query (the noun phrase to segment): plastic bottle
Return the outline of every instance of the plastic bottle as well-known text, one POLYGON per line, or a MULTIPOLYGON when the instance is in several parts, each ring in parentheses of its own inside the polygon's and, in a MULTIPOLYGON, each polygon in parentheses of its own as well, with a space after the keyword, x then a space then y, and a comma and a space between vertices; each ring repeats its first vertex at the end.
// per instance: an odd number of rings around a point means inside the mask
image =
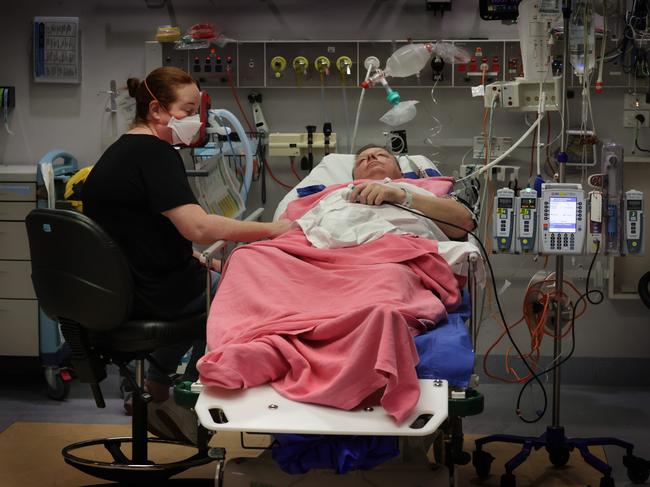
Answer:
POLYGON ((384 72, 385 76, 390 77, 407 77, 419 73, 425 66, 432 54, 433 50, 432 44, 409 44, 402 47, 397 50, 388 58, 384 72))
POLYGON ((591 72, 595 65, 595 35, 592 3, 588 0, 577 0, 570 19, 569 32, 569 47, 570 59, 574 72, 578 76, 582 76, 591 72), (585 53, 585 38, 587 41, 587 48, 585 53))

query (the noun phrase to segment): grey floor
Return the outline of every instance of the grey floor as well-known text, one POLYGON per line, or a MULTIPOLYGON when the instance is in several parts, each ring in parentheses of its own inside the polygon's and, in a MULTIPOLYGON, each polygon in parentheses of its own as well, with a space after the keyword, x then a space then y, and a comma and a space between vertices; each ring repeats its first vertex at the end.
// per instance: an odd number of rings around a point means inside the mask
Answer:
MULTIPOLYGON (((569 437, 604 436, 618 437, 635 444, 635 454, 650 460, 650 389, 620 389, 608 387, 578 386, 562 386, 560 423, 564 426, 569 437)), ((16 421, 31 422, 108 423, 129 423, 131 419, 123 415, 117 374, 113 371, 102 385, 107 405, 105 409, 96 409, 88 386, 73 382, 70 395, 65 402, 52 401, 44 396, 44 383, 38 376, 23 380, 9 380, 0 383, 0 432, 16 421)), ((538 424, 524 424, 515 415, 515 402, 519 389, 515 386, 496 384, 482 384, 479 389, 485 396, 485 411, 480 415, 464 419, 464 428, 467 433, 488 434, 505 433, 536 436, 542 433, 551 420, 550 404, 546 415, 538 424)), ((618 486, 630 485, 621 462, 622 450, 608 446, 606 451, 614 470, 614 477, 618 486)), ((532 396, 526 396, 523 405, 533 410, 538 407, 539 393, 532 396)))

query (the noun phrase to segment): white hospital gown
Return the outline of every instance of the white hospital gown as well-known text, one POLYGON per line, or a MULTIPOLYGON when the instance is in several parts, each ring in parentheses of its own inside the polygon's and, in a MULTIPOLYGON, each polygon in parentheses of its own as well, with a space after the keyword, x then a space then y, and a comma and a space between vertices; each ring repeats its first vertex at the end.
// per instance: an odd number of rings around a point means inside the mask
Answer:
MULTIPOLYGON (((404 234, 411 234, 441 241, 449 241, 447 237, 434 222, 427 218, 387 204, 379 206, 347 202, 347 197, 351 188, 342 188, 334 191, 319 201, 317 205, 302 216, 297 222, 312 245, 318 248, 339 248, 359 245, 376 240, 387 233, 404 234)), ((431 193, 412 184, 397 182, 385 183, 395 187, 403 187, 412 192, 436 197, 431 193)))

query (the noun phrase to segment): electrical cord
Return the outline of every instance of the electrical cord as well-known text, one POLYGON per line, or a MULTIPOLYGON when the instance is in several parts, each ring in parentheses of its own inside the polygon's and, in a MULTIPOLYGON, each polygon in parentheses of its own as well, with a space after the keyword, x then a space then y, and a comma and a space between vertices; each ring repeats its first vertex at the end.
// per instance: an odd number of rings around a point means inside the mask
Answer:
POLYGON ((412 213, 429 219, 434 222, 450 226, 466 232, 471 235, 477 240, 484 255, 490 275, 493 291, 500 317, 509 339, 515 349, 531 375, 531 377, 526 385, 533 381, 537 382, 543 394, 543 408, 537 412, 537 418, 533 419, 528 419, 524 417, 519 408, 520 404, 520 400, 518 398, 516 413, 521 420, 526 423, 534 423, 542 419, 548 407, 548 395, 539 374, 534 371, 532 367, 526 359, 511 333, 504 314, 498 295, 495 275, 490 261, 488 253, 481 239, 473 232, 459 225, 431 217, 415 210, 393 203, 386 203, 412 213))
MULTIPOLYGON (((576 316, 576 311, 580 302, 586 299, 590 303, 594 305, 600 304, 604 299, 603 293, 599 290, 590 290, 589 285, 591 272, 600 248, 600 243, 599 240, 596 244, 596 248, 588 270, 585 287, 585 292, 577 298, 572 310, 571 327, 572 345, 569 353, 560 360, 556 362, 550 367, 539 373, 539 375, 544 375, 558 368, 571 358, 575 350, 576 341, 575 336, 575 328, 574 323, 576 316), (597 301, 589 297, 594 292, 598 297, 597 301)), ((522 396, 524 391, 534 378, 530 378, 521 388, 517 401, 517 408, 519 408, 522 396)))
POLYGON ((650 152, 650 149, 645 149, 639 146, 638 139, 639 134, 640 120, 637 119, 637 121, 635 129, 635 135, 634 142, 636 149, 642 152, 650 152))
POLYGON ((574 324, 579 303, 586 299, 590 304, 597 305, 603 301, 605 295, 599 290, 590 290, 589 285, 591 273, 600 248, 600 241, 596 242, 596 248, 587 273, 585 292, 578 297, 572 309, 571 328, 572 342, 571 351, 559 361, 557 356, 552 366, 539 373, 535 372, 516 343, 510 331, 511 327, 508 326, 496 289, 496 280, 488 254, 482 240, 473 232, 456 224, 430 217, 415 210, 393 203, 387 203, 393 206, 429 219, 435 222, 453 227, 464 231, 471 235, 477 240, 484 255, 489 271, 494 295, 501 320, 510 341, 528 370, 531 376, 523 385, 518 396, 516 406, 516 413, 520 420, 526 423, 534 423, 540 421, 548 408, 548 398, 546 390, 540 377, 560 367, 572 356, 575 350, 575 328, 574 324), (533 419, 526 419, 521 412, 521 401, 525 390, 534 381, 538 382, 543 395, 543 408, 537 411, 537 417, 533 419), (593 292, 599 297, 596 301, 589 297, 593 292))

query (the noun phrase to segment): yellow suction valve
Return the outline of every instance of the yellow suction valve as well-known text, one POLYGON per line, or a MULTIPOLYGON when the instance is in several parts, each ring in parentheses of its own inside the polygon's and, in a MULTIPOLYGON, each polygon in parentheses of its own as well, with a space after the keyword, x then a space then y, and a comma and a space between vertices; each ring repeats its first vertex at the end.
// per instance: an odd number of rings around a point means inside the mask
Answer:
POLYGON ((325 75, 329 75, 329 71, 330 67, 331 64, 329 59, 325 56, 320 56, 315 59, 314 65, 315 69, 320 73, 325 75))
POLYGON ((275 78, 281 78, 283 72, 287 66, 287 62, 285 58, 281 56, 275 56, 271 61, 271 69, 273 70, 275 78))
POLYGON ((342 56, 337 59, 336 64, 337 69, 338 69, 342 76, 351 76, 352 72, 351 73, 352 62, 351 58, 347 56, 342 56))

